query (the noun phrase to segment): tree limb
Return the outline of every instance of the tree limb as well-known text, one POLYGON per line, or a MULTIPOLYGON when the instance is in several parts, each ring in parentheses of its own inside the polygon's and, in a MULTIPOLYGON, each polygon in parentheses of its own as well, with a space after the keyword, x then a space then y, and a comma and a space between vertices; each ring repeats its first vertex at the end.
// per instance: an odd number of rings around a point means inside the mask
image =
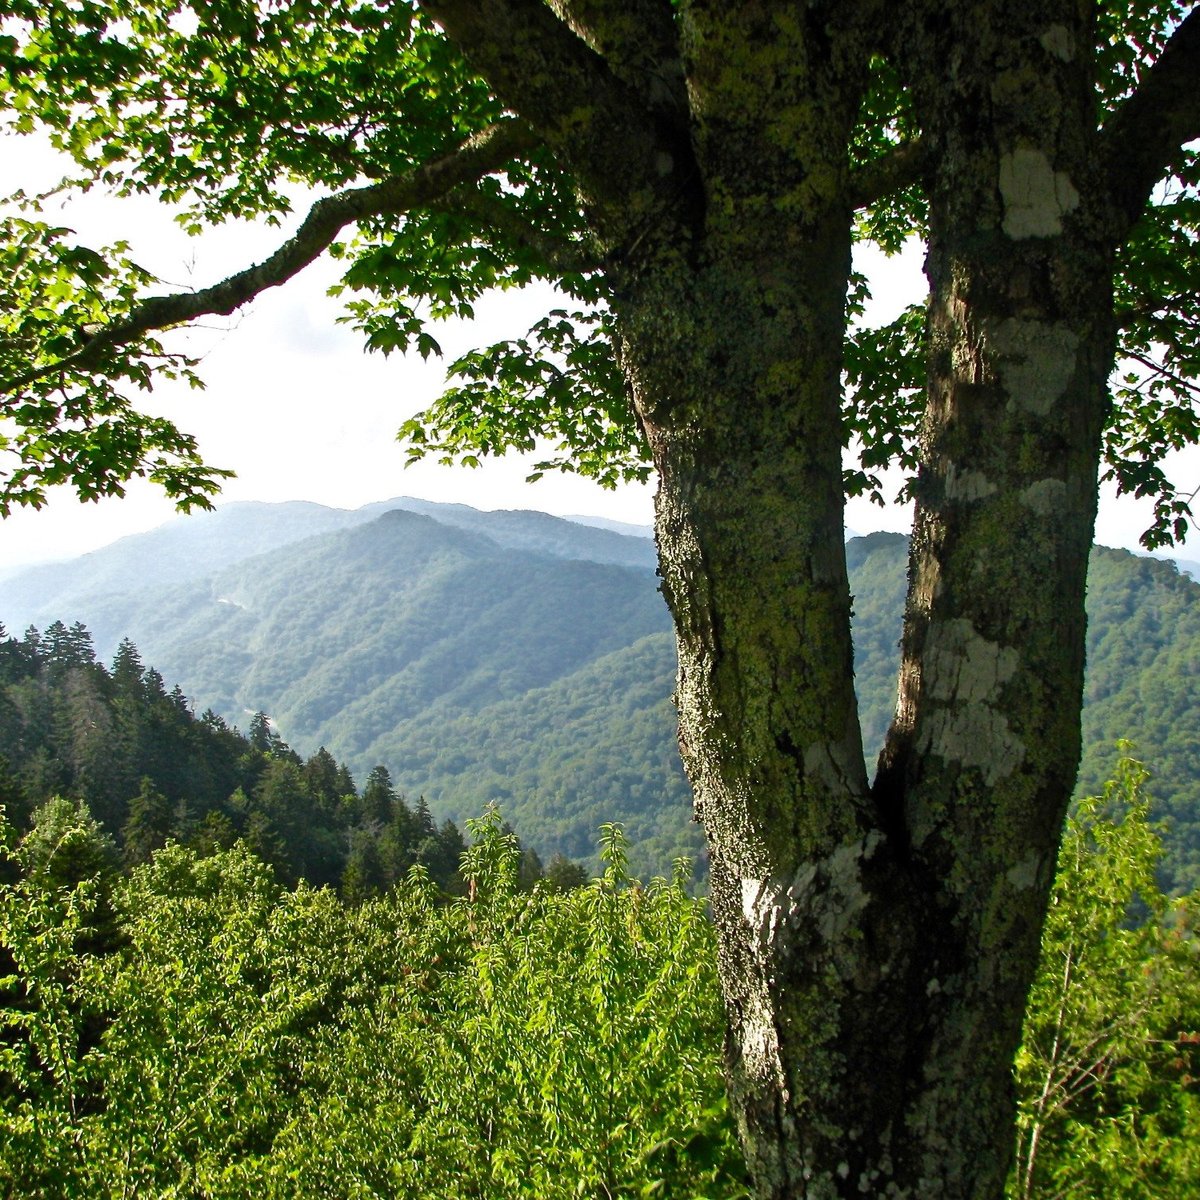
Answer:
POLYGON ((1160 295, 1145 299, 1138 303, 1114 310, 1118 330, 1125 330, 1144 320, 1165 312, 1194 312, 1200 309, 1200 290, 1189 291, 1160 295))
POLYGON ((482 178, 538 143, 525 123, 510 119, 473 136, 453 153, 367 186, 346 190, 316 201, 294 235, 265 260, 197 292, 152 296, 139 303, 126 319, 94 332, 76 353, 8 379, 0 378, 0 394, 12 393, 37 379, 66 370, 86 370, 97 365, 106 351, 130 343, 148 333, 177 326, 204 315, 228 315, 264 291, 286 282, 321 255, 346 225, 373 216, 398 213, 435 202, 455 188, 482 178))
POLYGON ((1158 59, 1146 73, 1140 85, 1105 124, 1101 137, 1110 196, 1124 226, 1115 232, 1120 239, 1138 218, 1154 187, 1187 142, 1200 136, 1200 7, 1195 7, 1177 28, 1158 59))
POLYGON ((893 193, 904 189, 920 180, 928 159, 925 143, 920 139, 899 144, 888 153, 853 170, 850 177, 850 199, 854 210, 866 207, 893 193))
POLYGON ((688 107, 685 77, 674 11, 669 0, 549 0, 550 5, 591 48, 598 52, 621 81, 634 89, 649 109, 656 112, 683 113, 688 107))
POLYGON ((1132 359, 1153 372, 1154 376, 1165 379, 1200 398, 1200 386, 1191 380, 1172 371, 1158 362, 1132 350, 1125 349, 1121 352, 1123 357, 1132 359))
POLYGON ((443 205, 446 209, 469 216, 473 220, 511 242, 531 250, 556 274, 585 274, 599 268, 603 261, 589 252, 585 244, 572 241, 539 228, 495 197, 473 189, 464 189, 447 196, 443 205))
POLYGON ((657 154, 665 133, 633 90, 618 79, 605 60, 540 0, 419 0, 421 8, 438 23, 505 105, 529 122, 549 145, 565 155, 569 168, 591 196, 620 202, 634 190, 659 181, 657 154))

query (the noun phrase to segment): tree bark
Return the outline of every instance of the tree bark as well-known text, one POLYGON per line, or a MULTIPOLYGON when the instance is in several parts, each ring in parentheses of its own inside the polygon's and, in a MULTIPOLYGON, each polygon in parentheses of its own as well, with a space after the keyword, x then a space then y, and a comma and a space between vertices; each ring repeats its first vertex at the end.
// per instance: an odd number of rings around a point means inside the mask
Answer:
MULTIPOLYGON (((834 202, 774 224, 766 201, 732 234, 707 214, 700 255, 661 256, 624 297, 624 364, 660 475, 657 522, 664 589, 678 628, 680 744, 708 838, 729 1028, 727 1059, 732 1102, 757 1190, 762 1197, 880 1196, 991 1200, 1001 1195, 1010 1159, 1014 1106, 1010 1076, 1063 819, 1078 764, 1084 634, 1083 600, 1111 351, 1112 217, 1105 211, 1085 58, 1067 51, 1091 39, 1075 11, 994 14, 987 5, 957 6, 958 17, 913 35, 913 62, 930 79, 923 122, 933 162, 929 392, 898 710, 874 788, 867 787, 853 695, 840 476, 840 351, 849 248, 849 215, 834 202), (954 61, 957 87, 945 87, 946 62, 954 61)), ((729 179, 719 152, 702 143, 698 159, 709 198, 729 179)), ((838 169, 809 155, 809 171, 838 169)))
POLYGON ((841 365, 852 219, 845 149, 866 77, 868 37, 842 29, 841 56, 815 57, 812 48, 829 33, 827 12, 789 27, 759 6, 732 6, 694 15, 683 31, 692 115, 693 185, 688 223, 645 232, 612 272, 622 365, 659 474, 656 520, 663 590, 675 619, 679 652, 680 746, 709 842, 712 892, 728 1018, 727 1061, 732 1104, 755 1185, 762 1196, 832 1195, 852 1170, 854 1185, 880 1153, 874 1134, 894 1096, 858 1064, 877 1061, 881 1029, 904 1024, 908 997, 889 998, 887 945, 858 931, 892 920, 863 881, 886 874, 887 847, 867 784, 853 685, 850 604, 843 543, 841 365))
POLYGON ((910 1110, 909 1129, 924 1130, 923 1172, 941 1171, 942 1189, 920 1188, 922 1195, 1000 1196, 1008 1167, 1014 1106, 1010 1073, 1032 975, 1063 821, 1078 768, 1084 657, 1086 573, 1096 509, 1097 472, 1113 354, 1111 214, 1106 210, 1090 76, 1091 18, 1075 4, 943 6, 908 44, 931 161, 929 375, 897 713, 881 761, 874 791, 910 872, 924 893, 925 985, 921 1071, 930 1085, 910 1110), (948 63, 956 84, 944 85, 948 63))
POLYGON ((536 139, 570 178, 589 237, 572 270, 597 275, 616 322, 622 371, 661 480, 655 517, 664 591, 677 627, 679 742, 711 851, 712 896, 728 1022, 726 1054, 732 1108, 760 1197, 998 1200, 1008 1171, 1014 1110, 1010 1072, 1079 751, 1085 583, 1113 342, 1112 259, 1178 139, 1196 131, 1200 17, 1188 16, 1126 109, 1100 133, 1092 87, 1092 7, 1073 0, 779 0, 419 0, 518 121, 500 125, 439 164, 318 203, 298 238, 262 266, 192 299, 186 311, 154 299, 98 348, 197 311, 225 311, 299 267, 353 217, 439 201, 476 216, 487 198, 453 194, 536 139), (910 181, 921 173, 930 199, 929 384, 897 712, 873 787, 866 778, 855 698, 843 524, 841 374, 853 207, 910 181), (921 138, 852 172, 857 127, 875 53, 887 53, 915 103, 921 138))
POLYGON ((849 221, 844 215, 835 227, 814 232, 804 249, 805 271, 792 273, 769 236, 756 263, 742 247, 688 277, 670 296, 652 287, 623 318, 624 358, 660 474, 656 521, 664 593, 675 619, 679 652, 680 745, 709 843, 714 916, 720 929, 722 978, 730 1024, 727 1051, 729 1079, 746 1155, 762 1195, 804 1195, 804 1174, 844 1140, 831 1129, 868 1097, 830 1066, 831 1043, 859 1038, 856 976, 877 973, 864 946, 847 946, 843 937, 861 917, 861 872, 878 848, 853 693, 848 590, 843 546, 840 456, 840 335, 836 328, 849 266, 849 221))

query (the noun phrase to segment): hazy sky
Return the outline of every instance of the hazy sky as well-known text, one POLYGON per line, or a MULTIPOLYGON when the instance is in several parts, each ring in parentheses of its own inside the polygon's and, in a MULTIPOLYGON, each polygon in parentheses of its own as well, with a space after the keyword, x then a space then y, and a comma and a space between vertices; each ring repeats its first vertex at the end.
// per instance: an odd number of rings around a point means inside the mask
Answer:
MULTIPOLYGON (((608 491, 573 476, 550 476, 526 485, 529 463, 513 456, 473 470, 423 463, 405 470, 403 449, 394 439, 397 426, 436 396, 443 381, 443 364, 414 357, 366 355, 355 332, 336 323, 341 306, 323 293, 336 276, 329 263, 317 263, 298 279, 268 293, 233 318, 213 320, 186 336, 189 349, 204 355, 200 371, 208 386, 204 393, 164 383, 138 403, 170 417, 198 439, 207 462, 238 472, 224 488, 223 500, 309 500, 345 509, 402 494, 484 508, 530 508, 562 514, 593 514, 636 523, 651 522, 653 485, 608 491)), ((252 226, 223 227, 194 239, 181 234, 165 210, 144 199, 118 201, 90 195, 67 208, 53 207, 50 218, 74 229, 83 243, 97 245, 120 238, 129 239, 140 262, 167 282, 202 287, 270 253, 287 232, 252 226)), ((73 555, 174 518, 172 504, 149 485, 131 485, 127 498, 82 505, 69 493, 55 494, 43 510, 18 512, 0 524, 0 567, 73 555)), ((552 304, 552 292, 499 294, 480 304, 477 322, 435 328, 448 358, 468 348, 523 333, 552 304)), ((54 159, 30 139, 0 138, 0 196, 50 187, 57 179, 54 159)), ((862 263, 876 282, 877 304, 868 319, 885 320, 922 290, 919 247, 887 264, 878 256, 862 263)), ((1147 522, 1147 504, 1104 496, 1096 540, 1132 548, 1147 522)), ((909 515, 896 505, 882 509, 860 500, 849 505, 846 524, 857 531, 908 528, 909 515)), ((1174 466, 1175 479, 1186 491, 1200 483, 1200 454, 1192 451, 1174 466)))

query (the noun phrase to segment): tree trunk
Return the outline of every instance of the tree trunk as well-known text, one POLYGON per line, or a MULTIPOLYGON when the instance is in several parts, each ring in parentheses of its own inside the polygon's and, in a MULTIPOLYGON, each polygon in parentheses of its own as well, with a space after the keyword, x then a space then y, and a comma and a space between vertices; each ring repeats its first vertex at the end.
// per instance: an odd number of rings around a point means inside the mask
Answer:
MULTIPOLYGON (((1112 342, 1109 256, 1078 198, 1087 186, 1080 76, 1041 64, 1064 115, 1043 144, 998 120, 980 144, 967 83, 932 116, 938 172, 932 212, 930 384, 898 711, 874 788, 867 786, 853 691, 840 464, 840 353, 849 250, 849 215, 833 205, 807 220, 741 222, 727 239, 709 215, 702 253, 642 273, 622 299, 623 364, 661 477, 656 520, 664 591, 678 630, 680 744, 711 851, 712 894, 729 1022, 727 1062, 731 1101, 760 1197, 897 1197, 996 1200, 1010 1164, 1014 1109, 1011 1074, 1063 817, 1078 765, 1084 634, 1083 600, 1112 342)), ((1044 37, 1046 56, 1060 54, 1062 38, 1044 37)), ((980 48, 980 77, 996 55, 980 48)))
MULTIPOLYGON (((710 244, 711 261, 669 294, 651 288, 624 320, 625 361, 660 474, 657 523, 663 590, 675 618, 680 661, 677 691, 681 748, 709 843, 714 916, 720 928, 722 978, 729 1020, 728 1075, 747 1160, 763 1196, 812 1195, 805 1176, 836 1175, 845 1153, 844 1129, 861 1128, 866 1149, 887 1105, 887 1091, 854 1065, 877 1056, 888 949, 845 935, 876 920, 864 881, 888 856, 867 785, 853 686, 849 596, 843 544, 840 401, 841 314, 849 265, 849 219, 844 215, 808 232, 793 264, 767 229, 758 256, 741 244, 724 256, 710 244)), ((903 1000, 889 1020, 905 1020, 903 1000)))
POLYGON ((1071 0, 914 0, 913 4, 638 4, 635 20, 604 0, 554 4, 572 21, 568 37, 537 5, 521 6, 540 57, 514 59, 478 5, 426 3, 475 54, 480 68, 573 171, 617 328, 622 370, 660 477, 656 522, 664 593, 677 625, 680 746, 710 846, 712 893, 728 1019, 727 1068, 732 1106, 759 1196, 997 1200, 1009 1165, 1014 1108, 1010 1077, 1063 815, 1078 764, 1086 573, 1111 341, 1111 221, 1087 199, 1100 193, 1089 73, 1090 9, 1071 0), (874 53, 884 48, 911 93, 925 144, 931 217, 929 391, 898 710, 874 787, 867 785, 855 700, 843 531, 841 364, 853 208, 872 184, 848 168, 874 53), (557 86, 578 75, 587 95, 557 86))
MULTIPOLYGON (((780 332, 780 308, 749 282, 735 295, 723 270, 720 289, 693 278, 685 344, 627 337, 629 374, 644 385, 665 365, 675 377, 653 395, 704 394, 705 403, 666 416, 644 399, 641 408, 660 474, 657 519, 663 589, 677 623, 681 749, 710 846, 712 890, 729 1024, 727 1059, 733 1109, 761 1197, 998 1198, 1009 1165, 1014 1105, 1010 1076, 1060 832, 1078 761, 1084 630, 1083 595, 1095 500, 1095 469, 1109 350, 1107 325, 1032 315, 1019 282, 970 299, 944 287, 930 319, 945 353, 932 373, 927 455, 913 549, 900 704, 875 788, 867 787, 853 688, 839 462, 837 338, 810 328, 780 332)), ((846 246, 828 247, 819 271, 814 251, 792 295, 844 280, 846 246)), ((965 258, 938 251, 933 270, 952 258, 961 284, 965 258)), ((971 265, 986 274, 995 248, 983 247, 971 265)), ((682 301, 652 307, 678 318, 682 301)))

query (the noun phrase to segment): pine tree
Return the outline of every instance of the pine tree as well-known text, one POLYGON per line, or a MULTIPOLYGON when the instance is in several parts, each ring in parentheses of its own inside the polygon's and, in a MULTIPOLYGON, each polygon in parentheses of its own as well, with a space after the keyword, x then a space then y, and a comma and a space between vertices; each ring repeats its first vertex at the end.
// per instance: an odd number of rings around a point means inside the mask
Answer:
POLYGON ((519 890, 528 891, 545 879, 545 871, 539 855, 533 848, 523 848, 518 866, 517 885, 519 890))
POLYGON ((304 764, 304 775, 308 789, 311 795, 326 812, 332 813, 337 809, 343 794, 339 789, 339 770, 337 762, 325 747, 321 746, 304 764))
POLYGON ((266 713, 260 710, 254 713, 251 719, 248 734, 248 739, 252 748, 260 753, 268 755, 273 753, 281 740, 266 713))
POLYGON ((389 883, 378 841, 368 830, 357 830, 351 834, 350 848, 341 878, 340 893, 346 903, 356 905, 383 892, 389 883))
POLYGON ((153 851, 162 847, 173 834, 177 833, 175 812, 166 797, 154 787, 153 780, 143 776, 138 794, 129 801, 128 816, 122 830, 122 859, 127 867, 149 860, 153 851))
POLYGON ((376 765, 369 774, 359 804, 360 821, 364 824, 372 824, 381 828, 391 822, 393 815, 393 807, 397 798, 392 785, 390 774, 384 765, 376 765))
POLYGON ((545 875, 546 881, 554 890, 562 892, 585 886, 588 882, 588 874, 581 865, 569 859, 560 852, 555 852, 547 866, 545 875))
POLYGON ((111 664, 110 675, 115 696, 129 701, 140 700, 143 695, 143 685, 145 669, 136 645, 127 637, 120 642, 111 664))

